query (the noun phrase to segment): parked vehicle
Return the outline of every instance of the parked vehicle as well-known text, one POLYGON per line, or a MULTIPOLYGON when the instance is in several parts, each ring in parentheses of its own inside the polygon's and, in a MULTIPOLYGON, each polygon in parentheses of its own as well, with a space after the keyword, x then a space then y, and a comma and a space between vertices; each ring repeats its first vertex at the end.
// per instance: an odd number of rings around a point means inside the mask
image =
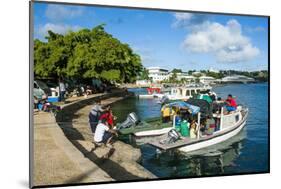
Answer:
POLYGON ((42 98, 44 95, 49 96, 51 96, 51 91, 49 87, 43 82, 39 80, 34 80, 33 94, 35 98, 36 97, 38 100, 42 99, 42 98))

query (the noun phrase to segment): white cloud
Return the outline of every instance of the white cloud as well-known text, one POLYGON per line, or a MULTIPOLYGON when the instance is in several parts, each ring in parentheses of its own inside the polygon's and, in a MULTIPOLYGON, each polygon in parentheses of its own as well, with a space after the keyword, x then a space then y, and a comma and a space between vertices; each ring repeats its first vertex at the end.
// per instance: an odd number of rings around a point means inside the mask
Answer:
POLYGON ((68 32, 69 31, 76 31, 81 29, 83 28, 77 25, 71 26, 72 25, 60 24, 47 23, 44 25, 39 26, 38 31, 37 29, 37 34, 40 38, 44 38, 48 34, 48 30, 50 30, 54 32, 55 33, 64 34, 68 32))
POLYGON ((46 10, 45 14, 47 18, 53 21, 60 21, 66 19, 71 19, 78 16, 82 15, 83 11, 84 10, 80 7, 73 7, 65 5, 48 5, 47 9, 46 10))
POLYGON ((268 29, 267 28, 260 26, 256 26, 258 27, 247 27, 246 26, 245 31, 252 33, 257 32, 264 32, 268 29))
POLYGON ((175 13, 174 16, 175 19, 172 25, 172 27, 177 28, 182 28, 193 29, 193 26, 197 26, 204 23, 208 18, 210 16, 206 14, 194 13, 175 13))
POLYGON ((192 30, 190 34, 186 36, 186 37, 183 43, 183 47, 187 50, 192 52, 201 53, 213 53, 215 56, 217 61, 227 63, 248 61, 254 58, 260 54, 260 50, 252 45, 250 39, 242 34, 242 29, 240 24, 235 20, 229 20, 225 26, 219 23, 206 21, 202 24, 205 27, 197 27, 197 30, 192 30))
POLYGON ((191 13, 175 13, 174 15, 176 19, 176 20, 181 21, 182 20, 186 20, 186 21, 191 19, 193 17, 191 16, 195 16, 191 13))
POLYGON ((140 55, 142 62, 145 66, 152 66, 156 63, 161 62, 163 61, 161 60, 156 57, 155 56, 156 53, 154 49, 148 47, 138 46, 132 46, 132 48, 136 53, 140 55))

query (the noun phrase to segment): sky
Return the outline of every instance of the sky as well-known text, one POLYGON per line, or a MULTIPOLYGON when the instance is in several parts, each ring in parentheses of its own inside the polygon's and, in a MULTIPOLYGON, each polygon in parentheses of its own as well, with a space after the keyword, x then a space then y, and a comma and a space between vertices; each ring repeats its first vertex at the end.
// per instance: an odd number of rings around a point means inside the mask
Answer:
POLYGON ((221 70, 226 70, 230 69, 248 71, 267 70, 268 66, 268 19, 265 17, 199 13, 133 9, 105 7, 58 4, 37 3, 34 3, 34 38, 46 41, 45 37, 48 30, 61 34, 65 34, 71 30, 77 31, 83 28, 92 28, 101 24, 105 24, 105 30, 124 43, 127 43, 135 52, 141 56, 142 64, 146 67, 157 66, 171 70, 175 68, 185 71, 192 70, 206 70, 210 69, 221 70))

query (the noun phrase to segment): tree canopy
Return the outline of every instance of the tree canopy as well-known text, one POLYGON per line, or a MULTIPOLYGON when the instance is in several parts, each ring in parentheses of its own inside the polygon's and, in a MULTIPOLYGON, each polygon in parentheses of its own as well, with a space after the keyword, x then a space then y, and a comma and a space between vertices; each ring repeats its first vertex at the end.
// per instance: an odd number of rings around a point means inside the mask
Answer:
POLYGON ((43 42, 37 39, 34 42, 34 69, 35 77, 52 77, 56 78, 63 77, 67 77, 77 79, 83 79, 96 78, 109 81, 126 82, 133 82, 143 69, 140 56, 133 51, 128 44, 122 43, 104 30, 104 25, 100 25, 92 29, 85 29, 75 32, 70 32, 65 35, 61 35, 48 30, 47 42, 43 42))
POLYGON ((183 70, 179 69, 174 68, 172 71, 172 73, 182 73, 182 71, 183 70))

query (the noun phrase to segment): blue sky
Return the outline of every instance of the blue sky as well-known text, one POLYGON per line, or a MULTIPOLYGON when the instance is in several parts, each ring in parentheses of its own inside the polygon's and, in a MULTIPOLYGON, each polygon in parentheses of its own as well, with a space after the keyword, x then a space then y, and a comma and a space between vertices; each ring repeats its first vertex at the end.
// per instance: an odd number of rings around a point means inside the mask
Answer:
POLYGON ((86 6, 63 5, 57 4, 35 3, 34 10, 34 37, 43 41, 48 29, 58 33, 64 34, 71 30, 76 31, 83 28, 92 28, 102 23, 106 24, 105 29, 115 37, 125 43, 127 43, 141 56, 144 67, 155 66, 159 66, 168 69, 179 68, 185 71, 192 69, 198 70, 211 68, 219 70, 224 69, 246 70, 250 71, 267 69, 268 63, 268 21, 266 17, 240 16, 215 14, 183 13, 149 10, 144 10, 86 6))

